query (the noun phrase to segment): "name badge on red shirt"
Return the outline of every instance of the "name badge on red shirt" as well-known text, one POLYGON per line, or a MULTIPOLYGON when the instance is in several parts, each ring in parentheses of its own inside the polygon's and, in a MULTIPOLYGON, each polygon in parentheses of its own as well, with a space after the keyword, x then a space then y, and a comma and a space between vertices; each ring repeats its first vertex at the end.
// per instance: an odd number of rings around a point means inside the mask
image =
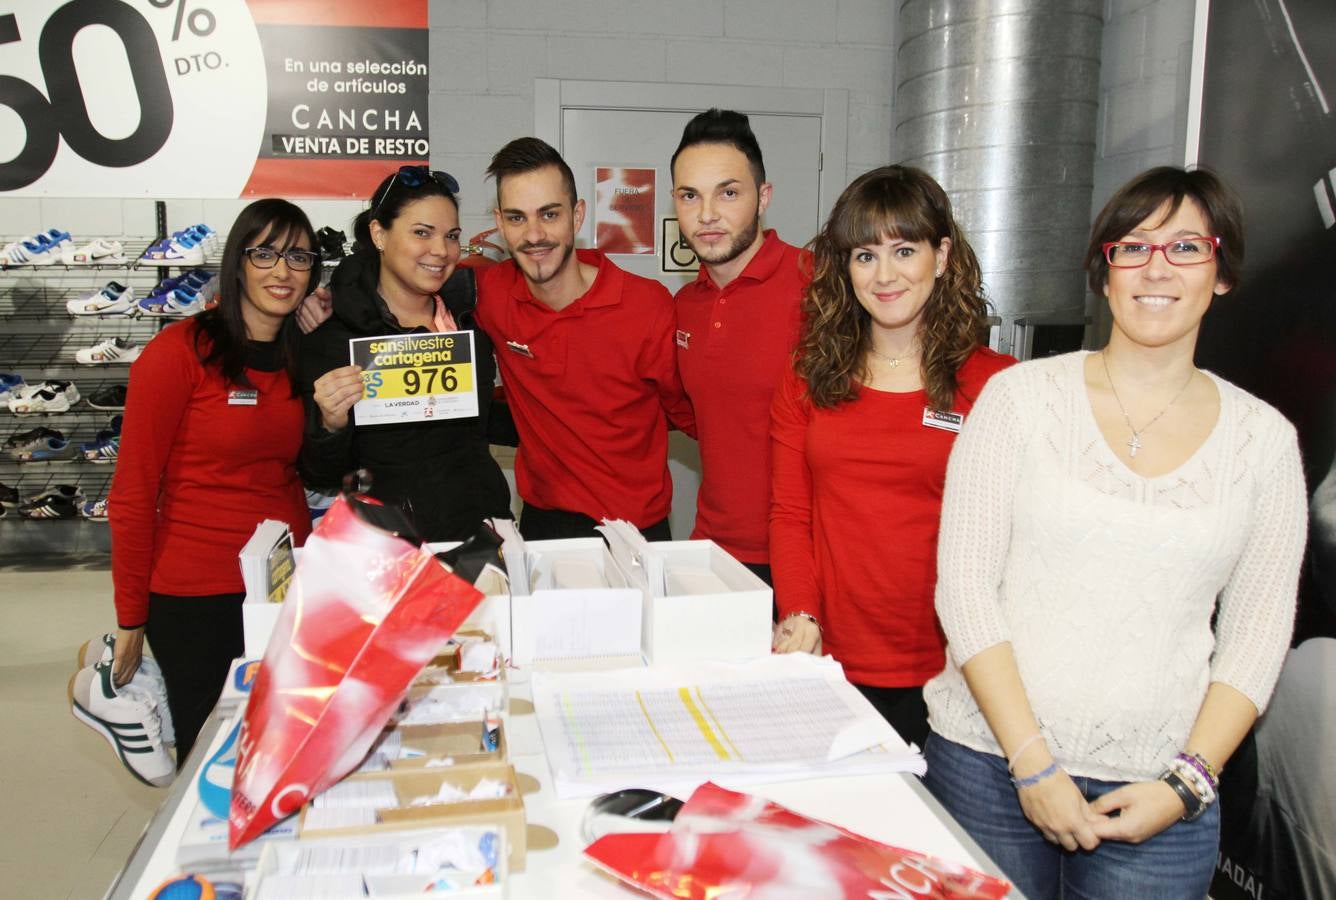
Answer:
POLYGON ((533 353, 527 344, 523 344, 516 341, 511 340, 506 342, 506 345, 509 350, 530 359, 535 358, 533 353))
POLYGON ((258 405, 258 391, 252 389, 248 390, 244 389, 235 389, 229 391, 228 398, 228 406, 254 406, 258 405))
POLYGON ((925 406, 923 414, 922 424, 927 427, 937 428, 955 433, 960 433, 963 424, 964 414, 955 412, 934 410, 925 406))
POLYGON ((677 346, 685 349, 689 349, 689 341, 691 336, 688 332, 678 329, 675 334, 675 339, 677 346))

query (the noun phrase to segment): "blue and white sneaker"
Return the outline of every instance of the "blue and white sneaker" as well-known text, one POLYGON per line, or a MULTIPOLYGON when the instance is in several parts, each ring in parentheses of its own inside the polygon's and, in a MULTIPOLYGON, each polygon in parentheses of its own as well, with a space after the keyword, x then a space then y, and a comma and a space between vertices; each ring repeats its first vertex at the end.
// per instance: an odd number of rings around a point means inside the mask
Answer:
POLYGON ((38 443, 34 444, 23 450, 10 453, 19 462, 45 462, 73 460, 79 458, 79 454, 71 441, 53 437, 48 437, 38 443))
POLYGON ((81 444, 80 452, 84 461, 96 464, 108 464, 116 462, 118 457, 120 437, 116 436, 81 444))
POLYGON ((5 404, 22 389, 26 387, 26 383, 23 376, 19 374, 4 373, 0 373, 0 402, 5 404))
POLYGON ((102 498, 98 500, 85 502, 80 506, 79 511, 80 515, 84 518, 92 521, 105 522, 109 521, 109 508, 107 498, 102 498))
POLYGON ((34 265, 32 266, 50 265, 56 261, 57 255, 55 248, 40 237, 27 239, 11 245, 6 254, 6 264, 14 266, 34 265))
POLYGON ((178 287, 165 296, 165 304, 164 315, 176 317, 189 317, 204 311, 207 301, 204 295, 192 289, 184 287, 178 287))
POLYGON ((173 782, 175 765, 162 740, 162 723, 157 701, 149 690, 133 681, 117 689, 113 682, 111 661, 104 661, 79 670, 70 680, 68 689, 73 716, 105 737, 125 767, 138 779, 149 786, 164 787, 173 782))
POLYGON ((162 259, 177 265, 202 265, 205 260, 206 252, 202 242, 187 233, 179 232, 168 241, 168 245, 162 259))
POLYGON ((142 260, 158 264, 169 264, 175 266, 186 266, 203 265, 205 258, 204 249, 199 243, 183 235, 159 241, 150 246, 143 254, 142 260))

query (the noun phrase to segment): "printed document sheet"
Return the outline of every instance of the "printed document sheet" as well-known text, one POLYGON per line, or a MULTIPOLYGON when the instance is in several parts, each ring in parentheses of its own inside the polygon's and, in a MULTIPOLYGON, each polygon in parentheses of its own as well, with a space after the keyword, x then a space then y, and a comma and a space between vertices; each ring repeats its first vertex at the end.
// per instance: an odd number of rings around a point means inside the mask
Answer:
POLYGON ((923 771, 923 762, 844 677, 839 663, 802 654, 783 654, 737 664, 713 663, 592 673, 533 673, 533 698, 548 761, 559 796, 580 796, 624 786, 686 785, 712 777, 754 782, 886 771, 923 771))

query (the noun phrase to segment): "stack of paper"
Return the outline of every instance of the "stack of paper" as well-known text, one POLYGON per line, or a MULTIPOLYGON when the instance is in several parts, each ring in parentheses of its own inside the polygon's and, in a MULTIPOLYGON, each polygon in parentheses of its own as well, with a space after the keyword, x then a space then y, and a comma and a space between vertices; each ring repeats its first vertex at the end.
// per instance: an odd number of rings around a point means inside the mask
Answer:
POLYGON ((267 519, 259 524, 251 537, 239 553, 247 602, 282 602, 295 567, 295 562, 290 531, 286 523, 277 520, 267 519))
POLYGON ((629 786, 683 789, 710 779, 736 782, 759 782, 890 771, 924 772, 924 762, 844 677, 838 662, 802 654, 782 654, 742 663, 708 663, 593 673, 533 673, 533 698, 547 758, 560 797, 585 796, 629 786))

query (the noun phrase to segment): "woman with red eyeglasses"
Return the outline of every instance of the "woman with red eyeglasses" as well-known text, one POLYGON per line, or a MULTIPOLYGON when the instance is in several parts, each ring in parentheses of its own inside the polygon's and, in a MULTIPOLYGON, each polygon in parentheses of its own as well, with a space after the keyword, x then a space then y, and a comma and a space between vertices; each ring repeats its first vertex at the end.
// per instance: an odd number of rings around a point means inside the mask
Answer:
POLYGON ((1116 192, 1095 221, 1086 258, 1090 289, 1107 297, 1114 322, 1106 348, 1024 363, 991 378, 965 424, 949 463, 939 544, 937 608, 948 642, 946 669, 924 688, 933 733, 926 744, 927 785, 1028 897, 1204 897, 1215 869, 1219 827, 1218 774, 1266 704, 1287 650, 1306 531, 1306 495, 1294 427, 1269 405, 1193 364, 1197 336, 1208 307, 1238 282, 1244 252, 1239 201, 1211 172, 1163 167, 1142 174, 1116 192))
POLYGON ((372 195, 371 205, 354 220, 354 250, 335 270, 329 287, 333 314, 305 337, 303 348, 303 385, 309 400, 306 438, 300 463, 308 486, 337 490, 347 474, 363 468, 372 474, 370 493, 382 501, 404 507, 425 541, 463 540, 472 535, 485 517, 510 517, 509 488, 490 451, 487 432, 495 371, 492 343, 475 324, 476 289, 472 269, 456 268, 461 254, 456 181, 450 174, 407 165, 382 181, 372 195), (478 416, 389 424, 357 424, 351 407, 365 395, 361 369, 349 364, 349 339, 403 334, 460 331, 473 332, 473 382, 477 392, 478 416))

